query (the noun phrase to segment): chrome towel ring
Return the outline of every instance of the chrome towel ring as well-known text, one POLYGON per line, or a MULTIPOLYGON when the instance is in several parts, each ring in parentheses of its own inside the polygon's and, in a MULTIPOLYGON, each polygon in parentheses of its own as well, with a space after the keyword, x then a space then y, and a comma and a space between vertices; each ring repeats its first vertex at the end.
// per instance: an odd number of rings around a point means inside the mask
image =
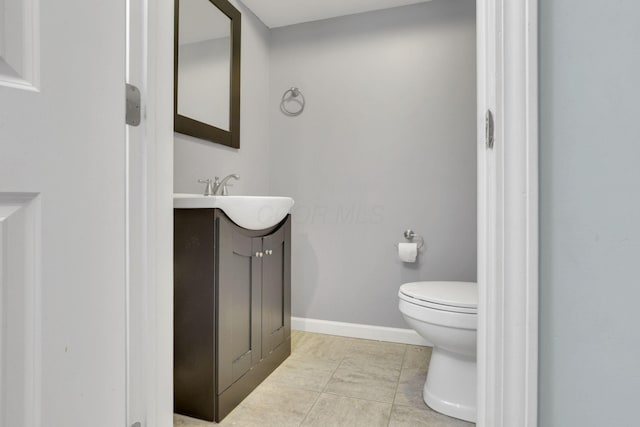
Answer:
POLYGON ((288 116, 297 116, 301 114, 304 110, 305 106, 305 99, 302 93, 298 87, 292 87, 285 91, 281 99, 280 108, 283 113, 288 116), (286 103, 290 102, 296 103, 300 106, 297 110, 293 111, 287 108, 286 103))

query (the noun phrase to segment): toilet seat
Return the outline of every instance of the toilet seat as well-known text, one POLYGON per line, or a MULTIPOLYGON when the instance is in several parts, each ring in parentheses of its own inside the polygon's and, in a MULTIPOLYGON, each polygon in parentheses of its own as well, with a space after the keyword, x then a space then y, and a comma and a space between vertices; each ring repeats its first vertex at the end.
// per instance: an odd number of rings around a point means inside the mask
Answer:
POLYGON ((476 314, 478 302, 477 283, 467 282, 439 281, 437 282, 414 282, 403 284, 400 288, 398 295, 402 300, 427 308, 457 313, 461 313, 476 314))

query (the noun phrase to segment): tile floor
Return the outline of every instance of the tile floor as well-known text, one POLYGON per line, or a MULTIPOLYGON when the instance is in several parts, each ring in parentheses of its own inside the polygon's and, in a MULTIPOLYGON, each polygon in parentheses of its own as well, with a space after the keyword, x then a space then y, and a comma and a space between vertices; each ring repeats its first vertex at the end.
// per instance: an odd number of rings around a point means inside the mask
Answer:
MULTIPOLYGON (((221 422, 221 426, 262 427, 311 426, 326 427, 422 426, 437 427, 461 427, 474 425, 433 412, 423 403, 421 394, 426 375, 431 349, 424 347, 356 339, 294 331, 292 331, 292 355, 233 411, 221 422)), ((217 424, 174 415, 174 427, 209 427, 217 424)))

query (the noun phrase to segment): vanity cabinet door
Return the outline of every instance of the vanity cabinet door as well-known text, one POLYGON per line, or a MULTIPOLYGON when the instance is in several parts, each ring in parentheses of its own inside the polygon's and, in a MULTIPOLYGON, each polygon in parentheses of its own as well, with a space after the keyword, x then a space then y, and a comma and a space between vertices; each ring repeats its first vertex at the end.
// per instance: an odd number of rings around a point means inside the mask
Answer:
POLYGON ((219 209, 175 209, 174 341, 175 345, 174 378, 175 412, 211 421, 220 421, 232 410, 290 354, 290 256, 291 219, 269 230, 247 230, 236 225, 219 209))
POLYGON ((263 238, 262 283, 262 357, 267 358, 269 354, 286 341, 290 336, 290 320, 291 316, 290 301, 290 221, 274 233, 263 238))
POLYGON ((250 237, 222 215, 216 215, 218 243, 217 253, 218 289, 218 357, 217 361, 218 385, 217 391, 219 395, 249 371, 252 367, 261 361, 261 337, 260 333, 261 321, 260 313, 262 296, 261 281, 262 258, 258 254, 262 254, 262 239, 258 237, 250 237))

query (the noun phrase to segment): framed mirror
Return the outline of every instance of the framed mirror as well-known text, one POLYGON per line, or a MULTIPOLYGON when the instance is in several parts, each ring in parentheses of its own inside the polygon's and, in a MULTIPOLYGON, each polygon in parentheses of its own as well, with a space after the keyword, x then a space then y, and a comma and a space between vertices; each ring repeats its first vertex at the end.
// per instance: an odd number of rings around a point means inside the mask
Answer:
POLYGON ((175 0, 174 84, 174 128, 176 132, 236 148, 240 148, 240 70, 241 14, 228 0, 175 0))

